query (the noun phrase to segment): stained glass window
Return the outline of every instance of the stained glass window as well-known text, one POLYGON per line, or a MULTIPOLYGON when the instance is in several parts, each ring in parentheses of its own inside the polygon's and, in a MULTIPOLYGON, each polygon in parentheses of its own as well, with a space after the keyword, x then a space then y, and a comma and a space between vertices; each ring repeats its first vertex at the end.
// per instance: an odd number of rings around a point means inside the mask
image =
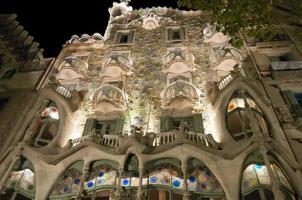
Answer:
POLYGON ((178 189, 183 189, 184 185, 181 170, 180 170, 173 166, 168 164, 162 164, 156 167, 158 168, 149 172, 149 184, 152 185, 160 185, 167 186, 178 189))
POLYGON ((18 188, 26 191, 33 192, 35 187, 35 176, 34 172, 30 169, 23 169, 25 170, 16 171, 12 171, 10 176, 6 184, 7 188, 18 188))
POLYGON ((76 195, 81 185, 82 173, 83 163, 79 161, 80 162, 77 162, 73 165, 67 170, 65 172, 63 175, 61 175, 55 184, 51 194, 51 196, 71 195, 76 195))
POLYGON ((213 174, 208 168, 203 165, 195 166, 195 167, 188 172, 190 172, 187 181, 188 189, 189 191, 205 193, 222 193, 223 191, 220 185, 213 174))
POLYGON ((254 101, 243 91, 239 91, 234 93, 234 94, 229 102, 227 109, 227 125, 234 139, 238 141, 239 140, 250 138, 253 134, 253 132, 251 124, 251 119, 249 118, 254 117, 258 121, 259 127, 262 132, 267 133, 267 129, 266 124, 261 111, 254 101))
POLYGON ((88 179, 84 184, 84 188, 87 189, 92 189, 96 187, 102 186, 106 186, 115 185, 116 183, 116 179, 117 175, 116 170, 115 170, 111 167, 109 165, 101 164, 103 165, 98 165, 94 166, 90 174, 89 175, 88 179))
MULTIPOLYGON (((265 165, 257 163, 258 164, 251 164, 247 167, 245 169, 243 173, 241 189, 243 190, 241 191, 245 191, 252 187, 260 184, 265 185, 271 185, 271 183, 267 168, 265 165)), ((278 178, 281 185, 292 191, 293 191, 285 175, 282 171, 275 163, 271 164, 271 167, 275 174, 278 178)))
POLYGON ((280 168, 279 166, 274 163, 271 165, 277 176, 281 185, 282 185, 286 188, 292 191, 293 191, 292 187, 291 186, 288 181, 288 180, 283 172, 280 168))

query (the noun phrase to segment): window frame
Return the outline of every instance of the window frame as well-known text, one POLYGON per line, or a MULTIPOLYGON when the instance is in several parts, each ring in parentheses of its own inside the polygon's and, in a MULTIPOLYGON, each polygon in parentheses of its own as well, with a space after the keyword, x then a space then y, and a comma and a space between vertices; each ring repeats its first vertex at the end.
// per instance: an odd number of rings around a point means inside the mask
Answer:
POLYGON ((134 43, 135 31, 134 29, 129 29, 125 30, 117 30, 115 34, 114 40, 114 44, 117 45, 130 45, 134 43), (127 34, 128 35, 127 42, 121 42, 122 36, 123 34, 127 34))
POLYGON ((186 38, 186 33, 187 31, 185 26, 179 25, 181 26, 174 26, 166 27, 166 41, 169 42, 178 42, 185 41, 187 37, 186 38), (178 30, 179 32, 180 38, 178 39, 174 39, 171 31, 173 31, 174 30, 178 30))

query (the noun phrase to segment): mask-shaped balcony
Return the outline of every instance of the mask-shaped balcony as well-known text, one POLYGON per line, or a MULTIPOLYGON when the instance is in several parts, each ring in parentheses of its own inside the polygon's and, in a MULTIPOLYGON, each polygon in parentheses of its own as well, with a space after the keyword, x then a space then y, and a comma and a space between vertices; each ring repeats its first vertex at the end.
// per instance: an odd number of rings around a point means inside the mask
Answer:
POLYGON ((88 63, 74 56, 68 56, 70 57, 66 57, 62 63, 60 65, 58 69, 58 74, 56 75, 56 79, 62 84, 69 84, 76 83, 80 80, 78 79, 85 79, 86 77, 87 72, 88 68, 88 63))
POLYGON ((119 88, 109 84, 106 84, 96 89, 92 97, 92 106, 93 110, 96 115, 101 114, 118 113, 122 113, 124 110, 126 106, 126 94, 120 89, 119 88))
POLYGON ((192 84, 186 81, 182 80, 177 80, 177 81, 169 85, 162 91, 161 96, 162 105, 163 109, 174 110, 182 110, 191 109, 195 107, 200 104, 199 103, 200 91, 192 84))
POLYGON ((223 76, 227 75, 230 71, 233 71, 235 66, 238 65, 240 69, 241 65, 241 63, 243 59, 241 54, 238 49, 231 47, 223 47, 216 50, 214 50, 212 58, 213 66, 213 70, 219 71, 218 72, 219 74, 223 76))
POLYGON ((106 59, 104 65, 103 63, 103 67, 101 75, 102 77, 119 78, 122 76, 127 76, 131 74, 132 68, 132 61, 125 56, 121 54, 115 53, 114 52, 111 56, 106 59))
POLYGON ((164 58, 164 67, 163 72, 166 73, 181 74, 194 71, 194 57, 192 54, 188 54, 188 53, 185 49, 179 48, 173 48, 164 58))
POLYGON ((207 43, 220 44, 227 43, 229 39, 228 37, 221 32, 217 32, 215 26, 213 26, 208 23, 207 22, 206 26, 203 31, 204 38, 204 42, 207 43))

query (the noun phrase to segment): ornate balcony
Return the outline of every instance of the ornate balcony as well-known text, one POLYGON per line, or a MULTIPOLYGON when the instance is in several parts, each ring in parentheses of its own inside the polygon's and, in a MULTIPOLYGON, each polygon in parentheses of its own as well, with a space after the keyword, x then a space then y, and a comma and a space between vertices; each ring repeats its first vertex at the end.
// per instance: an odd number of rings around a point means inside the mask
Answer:
POLYGON ((171 50, 170 51, 164 58, 164 67, 163 72, 166 73, 170 73, 168 72, 180 74, 183 73, 190 72, 194 71, 194 56, 186 51, 186 49, 180 48, 175 48, 171 50))
POLYGON ((200 103, 199 102, 200 91, 192 84, 186 81, 181 80, 177 80, 177 81, 173 83, 168 86, 162 91, 161 96, 162 106, 164 107, 168 107, 174 100, 179 99, 177 100, 185 99, 194 104, 200 103))
POLYGON ((96 89, 92 97, 92 106, 95 112, 106 113, 108 113, 116 111, 124 111, 124 110, 126 106, 126 95, 123 91, 118 88, 114 86, 109 84, 106 84, 96 89))
POLYGON ((298 70, 302 69, 302 61, 281 61, 279 62, 271 62, 271 65, 272 69, 277 71, 282 70, 298 70))
POLYGON ((132 70, 132 61, 129 59, 124 55, 117 53, 113 53, 111 56, 106 59, 103 65, 103 67, 101 75, 104 77, 121 77, 121 75, 130 75, 132 70))
POLYGON ((184 131, 177 131, 163 132, 159 133, 152 137, 148 136, 149 135, 144 136, 140 135, 138 136, 134 135, 128 136, 130 135, 115 135, 100 133, 98 133, 94 130, 89 133, 89 134, 73 140, 70 140, 69 148, 78 145, 87 141, 93 142, 108 148, 112 148, 121 153, 128 148, 122 148, 133 144, 138 145, 142 144, 147 147, 146 151, 151 152, 157 148, 157 147, 162 148, 169 144, 173 145, 186 144, 193 144, 199 147, 208 148, 218 149, 220 145, 213 138, 211 134, 198 133, 190 131, 182 132, 184 131))
POLYGON ((213 70, 231 72, 229 71, 233 71, 235 66, 238 65, 241 67, 241 63, 243 59, 243 58, 239 50, 235 48, 231 47, 223 47, 216 50, 214 50, 212 58, 213 66, 213 70))
POLYGON ((214 43, 218 44, 227 43, 229 39, 228 37, 221 32, 217 32, 215 26, 210 25, 212 24, 207 23, 206 26, 203 31, 204 38, 204 42, 207 43, 214 43))
POLYGON ((66 57, 59 67, 58 70, 59 71, 56 77, 60 82, 66 83, 70 83, 75 81, 79 79, 83 79, 87 77, 86 76, 88 68, 88 63, 84 61, 77 57, 73 56, 68 56, 70 57, 66 57))
POLYGON ((179 140, 183 139, 184 140, 189 141, 196 144, 200 146, 218 148, 219 145, 218 144, 213 138, 211 134, 197 133, 189 131, 184 133, 180 132, 170 131, 172 132, 165 132, 157 134, 157 135, 154 139, 153 146, 159 146, 163 145, 179 140))

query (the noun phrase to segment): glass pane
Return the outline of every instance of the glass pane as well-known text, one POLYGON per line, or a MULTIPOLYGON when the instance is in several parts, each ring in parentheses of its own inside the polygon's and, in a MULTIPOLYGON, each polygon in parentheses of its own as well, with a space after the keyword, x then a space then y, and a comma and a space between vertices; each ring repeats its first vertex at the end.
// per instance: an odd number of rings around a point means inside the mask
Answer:
POLYGON ((246 100, 249 106, 253 109, 254 109, 260 113, 262 113, 258 106, 256 104, 252 99, 248 98, 246 98, 246 100))
POLYGON ((172 176, 172 186, 173 188, 182 189, 183 187, 183 179, 176 176, 172 176))
POLYGON ((137 177, 132 177, 131 180, 131 186, 138 187, 139 185, 139 178, 137 177))
POLYGON ((27 190, 32 190, 34 189, 35 181, 35 174, 29 169, 25 169, 24 172, 23 176, 20 182, 19 188, 23 189, 29 191, 27 190))
POLYGON ((263 189, 264 195, 266 199, 267 200, 274 200, 274 195, 272 191, 268 189, 263 189))
POLYGON ((258 190, 256 190, 252 191, 252 192, 245 195, 244 194, 244 198, 242 199, 247 200, 261 200, 260 195, 258 190))
POLYGON ((170 169, 160 169, 162 170, 157 170, 150 173, 149 178, 149 184, 157 184, 170 186, 171 184, 171 178, 172 178, 171 176, 170 169))
POLYGON ((277 175, 277 177, 278 177, 281 184, 285 187, 291 190, 292 190, 292 188, 289 183, 285 175, 282 171, 276 164, 272 164, 271 166, 274 170, 277 175))
POLYGON ((246 131, 249 130, 251 130, 250 121, 248 117, 248 114, 246 110, 242 111, 240 111, 240 112, 242 119, 243 124, 244 122, 244 127, 246 131))
POLYGON ((75 168, 70 168, 72 169, 68 169, 59 179, 56 183, 54 187, 51 195, 54 196, 58 195, 71 194, 76 194, 81 184, 82 172, 75 168))
POLYGON ((240 122, 240 117, 238 112, 234 112, 230 114, 227 117, 227 122, 229 129, 232 134, 240 133, 242 132, 242 128, 240 122))
POLYGON ((254 165, 252 165, 254 164, 250 165, 244 170, 242 180, 241 190, 244 192, 245 190, 258 184, 256 173, 254 169, 254 165))
POLYGON ((122 178, 121 180, 121 184, 120 182, 121 186, 125 187, 129 187, 130 185, 130 178, 128 177, 126 178, 122 178))
POLYGON ((234 98, 230 100, 228 107, 227 112, 230 112, 237 108, 245 108, 245 103, 243 98, 234 98))
POLYGON ((172 28, 172 39, 175 40, 180 40, 181 38, 180 34, 180 30, 179 29, 173 30, 172 28))
POLYGON ((220 185, 216 179, 217 178, 213 175, 211 171, 204 166, 199 166, 199 168, 195 169, 189 176, 188 181, 187 179, 188 187, 189 191, 194 191, 210 193, 211 192, 215 192, 219 193, 222 192, 222 187, 221 189, 220 185))
POLYGON ((256 171, 260 184, 265 184, 269 185, 270 183, 270 178, 268 172, 268 171, 265 165, 259 164, 254 164, 254 167, 256 171))
POLYGON ((115 185, 116 179, 116 171, 110 167, 106 165, 98 165, 93 168, 92 171, 89 176, 88 181, 87 180, 84 184, 84 188, 87 189, 91 189, 98 186, 111 185, 115 185))

